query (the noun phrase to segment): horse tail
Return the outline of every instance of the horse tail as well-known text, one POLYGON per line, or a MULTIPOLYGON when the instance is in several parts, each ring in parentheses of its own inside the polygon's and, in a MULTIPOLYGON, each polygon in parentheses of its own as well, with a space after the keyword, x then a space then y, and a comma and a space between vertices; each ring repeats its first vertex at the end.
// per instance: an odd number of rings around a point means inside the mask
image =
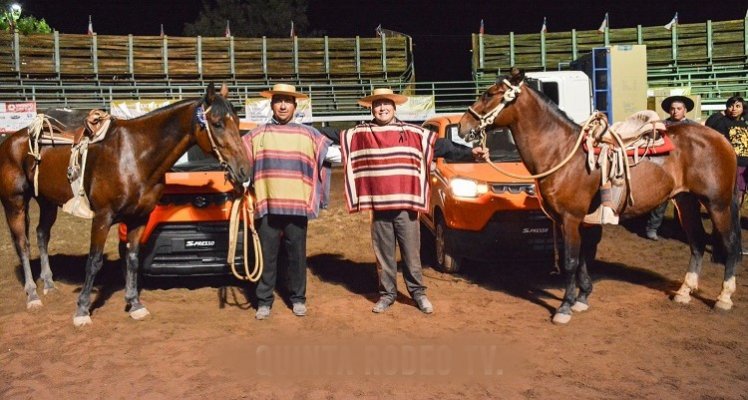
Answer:
POLYGON ((742 196, 742 192, 738 189, 737 182, 734 183, 732 198, 730 205, 730 216, 729 229, 725 234, 726 238, 720 238, 716 229, 713 229, 714 239, 714 243, 712 255, 712 261, 716 263, 726 264, 728 255, 734 254, 739 265, 742 260, 742 235, 740 223, 740 209, 742 196))

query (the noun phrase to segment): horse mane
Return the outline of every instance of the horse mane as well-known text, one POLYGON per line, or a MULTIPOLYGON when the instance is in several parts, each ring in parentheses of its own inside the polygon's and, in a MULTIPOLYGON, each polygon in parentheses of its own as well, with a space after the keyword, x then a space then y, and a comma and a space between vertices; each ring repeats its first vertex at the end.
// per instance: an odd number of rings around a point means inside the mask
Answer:
POLYGON ((542 100, 546 107, 550 109, 554 113, 558 115, 562 121, 568 124, 572 129, 577 130, 581 129, 580 125, 579 125, 568 116, 567 113, 559 108, 558 104, 548 97, 547 95, 531 86, 532 85, 525 85, 525 88, 529 88, 531 90, 542 100))

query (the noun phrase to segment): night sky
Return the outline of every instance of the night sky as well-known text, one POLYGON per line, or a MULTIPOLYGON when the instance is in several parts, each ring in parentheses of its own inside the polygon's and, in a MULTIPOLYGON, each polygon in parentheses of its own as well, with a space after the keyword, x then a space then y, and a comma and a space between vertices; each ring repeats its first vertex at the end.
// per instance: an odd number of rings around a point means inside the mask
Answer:
MULTIPOLYGON (((321 31, 331 37, 374 36, 375 27, 381 23, 383 27, 411 35, 415 45, 416 77, 420 81, 470 80, 470 33, 476 33, 483 18, 486 34, 529 33, 539 32, 544 15, 547 19, 548 31, 593 30, 598 28, 607 11, 610 16, 610 28, 665 25, 678 11, 680 23, 700 23, 710 19, 714 21, 741 19, 746 15, 748 1, 661 1, 657 2, 544 0, 538 1, 472 0, 452 1, 374 0, 370 1, 308 0, 308 15, 311 29, 321 31)), ((167 35, 180 36, 185 23, 194 21, 202 7, 202 0, 97 0, 39 0, 19 1, 26 13, 45 20, 61 33, 85 33, 88 25, 88 14, 92 16, 94 30, 99 34, 111 34, 158 35, 162 23, 167 35)))

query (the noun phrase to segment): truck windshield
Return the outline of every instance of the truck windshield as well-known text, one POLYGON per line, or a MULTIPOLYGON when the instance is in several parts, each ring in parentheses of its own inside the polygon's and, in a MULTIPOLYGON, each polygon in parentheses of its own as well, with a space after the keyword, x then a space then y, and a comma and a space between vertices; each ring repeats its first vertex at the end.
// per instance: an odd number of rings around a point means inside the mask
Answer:
MULTIPOLYGON (((487 132, 486 144, 489 149, 490 159, 494 162, 519 162, 521 159, 517 150, 511 131, 507 128, 494 128, 487 132)), ((446 135, 451 141, 457 145, 472 147, 472 145, 464 141, 458 134, 458 128, 457 124, 452 124, 447 127, 446 135)), ((465 161, 458 161, 464 163, 465 161)))

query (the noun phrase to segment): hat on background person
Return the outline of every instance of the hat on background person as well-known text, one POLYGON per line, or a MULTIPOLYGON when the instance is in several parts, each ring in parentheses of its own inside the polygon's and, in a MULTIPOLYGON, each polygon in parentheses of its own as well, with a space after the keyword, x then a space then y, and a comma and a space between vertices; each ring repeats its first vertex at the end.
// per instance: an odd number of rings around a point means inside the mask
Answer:
POLYGON ((670 113, 670 109, 673 102, 679 102, 683 103, 686 108, 687 112, 693 111, 694 106, 694 102, 689 97, 678 95, 674 96, 671 96, 664 99, 661 104, 662 109, 667 113, 670 113))
POLYGON ((309 97, 302 93, 296 91, 295 86, 287 84, 280 83, 273 85, 272 90, 268 90, 260 92, 260 96, 267 98, 271 98, 275 95, 285 95, 293 97, 297 99, 306 99, 309 97))
POLYGON ((379 89, 374 89, 371 95, 362 98, 358 100, 358 104, 364 107, 371 108, 374 101, 381 99, 388 99, 392 101, 397 105, 407 102, 408 98, 407 96, 396 94, 389 88, 377 88, 379 89))

